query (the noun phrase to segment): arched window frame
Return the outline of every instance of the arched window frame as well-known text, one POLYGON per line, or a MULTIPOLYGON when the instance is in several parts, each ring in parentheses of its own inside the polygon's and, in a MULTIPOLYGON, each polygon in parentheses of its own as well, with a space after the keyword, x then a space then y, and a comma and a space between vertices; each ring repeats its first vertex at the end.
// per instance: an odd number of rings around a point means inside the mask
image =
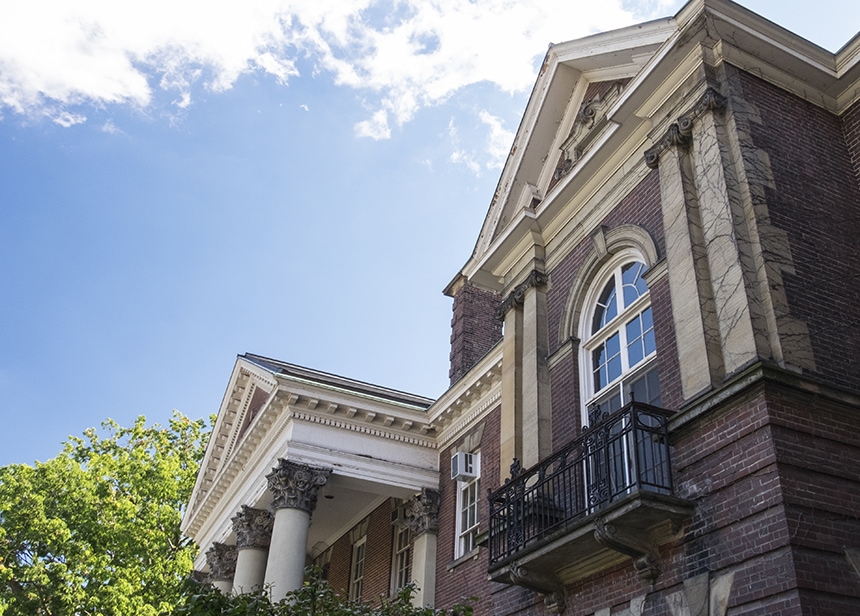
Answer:
MULTIPOLYGON (((650 288, 628 305, 618 311, 616 316, 595 332, 591 331, 600 296, 611 278, 616 277, 616 292, 623 296, 619 283, 621 267, 634 262, 642 263, 647 271, 649 260, 633 248, 626 248, 616 252, 602 266, 594 277, 588 289, 580 316, 578 336, 581 341, 579 358, 581 403, 583 425, 589 425, 588 409, 597 404, 604 404, 617 393, 620 397, 620 407, 629 402, 630 391, 629 386, 641 376, 647 375, 656 367, 657 347, 634 366, 630 367, 625 340, 626 336, 625 327, 634 317, 643 313, 651 306, 650 288), (599 390, 595 390, 593 352, 616 332, 621 332, 620 341, 622 367, 621 374, 599 390)), ((647 378, 656 379, 656 372, 647 378)))

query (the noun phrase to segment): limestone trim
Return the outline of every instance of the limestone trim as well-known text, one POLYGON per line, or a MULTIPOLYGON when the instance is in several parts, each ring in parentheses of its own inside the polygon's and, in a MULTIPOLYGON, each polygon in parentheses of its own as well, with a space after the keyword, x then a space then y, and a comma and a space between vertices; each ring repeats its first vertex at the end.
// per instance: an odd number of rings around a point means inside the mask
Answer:
POLYGON ((314 467, 304 464, 299 464, 282 458, 278 460, 278 465, 266 476, 268 489, 273 495, 271 506, 274 510, 288 508, 299 509, 311 514, 316 506, 318 489, 327 483, 331 469, 314 467))
POLYGON ((253 508, 243 504, 241 510, 231 520, 233 529, 236 534, 236 545, 239 550, 248 548, 265 549, 269 547, 274 519, 270 511, 266 510, 253 508))
POLYGON ((595 539, 601 544, 618 552, 632 557, 634 568, 639 576, 647 582, 654 584, 659 576, 661 569, 658 547, 637 529, 627 529, 598 516, 594 523, 595 528, 594 533, 595 539))
POLYGON ((206 553, 206 560, 209 566, 209 581, 226 580, 232 580, 235 574, 237 555, 237 547, 234 545, 228 545, 223 543, 215 542, 212 546, 206 553))
POLYGON ((680 147, 686 150, 692 142, 692 136, 693 124, 709 111, 721 112, 726 109, 727 99, 713 87, 708 87, 699 100, 690 111, 680 116, 677 121, 670 125, 663 137, 652 147, 646 150, 644 154, 646 165, 653 169, 659 166, 660 155, 670 147, 680 147))
POLYGON ((438 515, 441 498, 441 494, 438 490, 423 488, 421 492, 405 503, 405 508, 407 523, 415 539, 426 533, 437 533, 438 529, 438 515))
POLYGON ((479 421, 497 406, 501 396, 502 360, 502 344, 497 344, 487 355, 435 402, 428 412, 432 424, 436 429, 436 445, 440 451, 462 435, 463 431, 468 430, 474 422, 479 421))
POLYGON ((543 272, 536 270, 532 270, 525 281, 516 286, 502 302, 497 308, 495 315, 497 320, 504 320, 505 314, 511 309, 516 307, 520 308, 524 305, 526 292, 532 288, 544 288, 549 282, 549 276, 543 272))
POLYGON ((514 561, 509 568, 509 573, 512 583, 530 589, 544 596, 544 602, 550 613, 559 614, 564 613, 566 596, 564 586, 555 574, 535 571, 514 561))

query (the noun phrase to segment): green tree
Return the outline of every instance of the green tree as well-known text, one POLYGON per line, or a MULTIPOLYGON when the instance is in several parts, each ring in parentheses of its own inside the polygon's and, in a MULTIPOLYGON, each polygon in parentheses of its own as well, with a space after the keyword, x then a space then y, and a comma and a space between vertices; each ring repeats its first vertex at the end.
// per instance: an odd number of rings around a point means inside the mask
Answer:
POLYGON ((319 575, 319 569, 306 571, 306 581, 302 588, 287 594, 286 598, 276 604, 271 602, 265 590, 241 595, 225 595, 210 585, 199 585, 189 579, 184 589, 182 603, 173 611, 173 616, 472 616, 474 598, 467 599, 448 609, 437 609, 412 606, 412 597, 416 587, 408 585, 399 591, 394 597, 381 599, 378 603, 355 602, 338 595, 319 575))
POLYGON ((82 438, 70 437, 58 457, 34 465, 16 464, 0 468, 0 616, 154 616, 171 610, 179 601, 182 580, 190 573, 196 547, 179 532, 181 512, 190 495, 204 450, 206 434, 203 420, 193 421, 175 412, 167 427, 146 425, 145 418, 139 417, 133 426, 125 429, 110 419, 103 423, 104 437, 91 427, 82 438))

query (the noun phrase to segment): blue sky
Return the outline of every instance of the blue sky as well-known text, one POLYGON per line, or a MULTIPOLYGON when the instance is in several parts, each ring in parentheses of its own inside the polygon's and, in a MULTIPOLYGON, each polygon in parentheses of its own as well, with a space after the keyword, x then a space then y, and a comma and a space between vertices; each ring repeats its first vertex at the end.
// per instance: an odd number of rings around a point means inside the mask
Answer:
MULTIPOLYGON (((173 409, 200 418, 218 410, 236 354, 250 351, 435 398, 447 387, 450 300, 440 293, 469 256, 547 44, 676 12, 680 3, 587 2, 466 0, 281 2, 193 2, 104 3, 97 0, 0 2, 0 415, 0 464, 44 460, 58 453, 65 438, 111 417, 126 425, 138 414, 165 423, 173 409)), ((812 16, 778 2, 748 2, 747 6, 833 51, 860 29, 860 5, 824 0, 812 16)))

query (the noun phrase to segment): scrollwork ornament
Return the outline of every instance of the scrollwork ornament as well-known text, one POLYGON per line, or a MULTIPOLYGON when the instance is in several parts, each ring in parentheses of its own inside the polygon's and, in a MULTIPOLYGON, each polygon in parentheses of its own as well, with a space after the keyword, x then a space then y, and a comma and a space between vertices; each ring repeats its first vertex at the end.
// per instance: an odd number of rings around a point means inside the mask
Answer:
POLYGON ((206 553, 206 559, 209 566, 209 579, 213 581, 218 580, 230 580, 234 577, 237 558, 237 549, 235 545, 228 545, 221 543, 215 542, 212 546, 206 553))
POLYGON ((411 532, 416 537, 428 532, 435 533, 438 531, 438 514, 441 496, 439 491, 427 488, 423 488, 420 493, 406 503, 406 514, 407 522, 411 532))
POLYGON ((279 459, 279 465, 273 469, 271 473, 266 476, 268 489, 273 495, 273 500, 271 506, 274 510, 285 508, 291 508, 303 510, 312 513, 316 506, 318 489, 327 483, 328 478, 331 473, 331 469, 317 468, 283 459, 279 459))
POLYGON ((267 548, 270 543, 273 525, 273 515, 268 511, 243 505, 241 511, 232 518, 232 525, 237 537, 237 545, 238 549, 249 548, 267 548))

